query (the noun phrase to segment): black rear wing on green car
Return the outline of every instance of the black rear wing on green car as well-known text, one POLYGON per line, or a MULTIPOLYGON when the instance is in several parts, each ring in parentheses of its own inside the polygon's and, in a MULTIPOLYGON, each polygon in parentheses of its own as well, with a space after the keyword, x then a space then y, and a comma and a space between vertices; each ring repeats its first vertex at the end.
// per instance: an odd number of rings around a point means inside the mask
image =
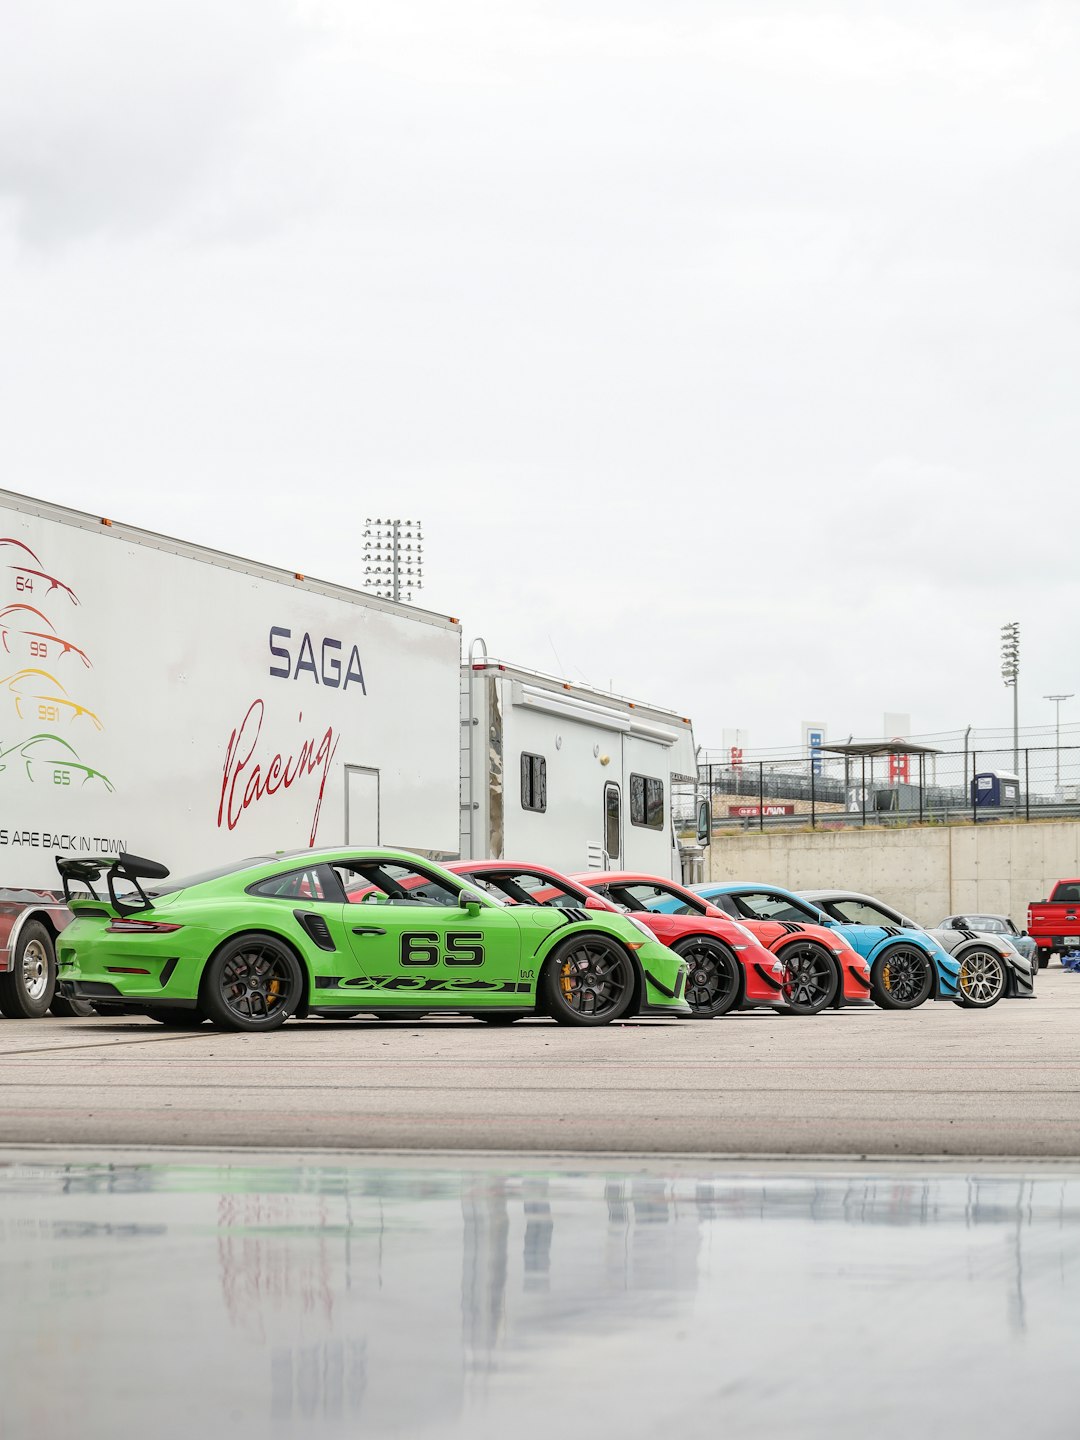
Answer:
POLYGON ((140 884, 141 880, 162 880, 169 876, 169 869, 158 862, 122 852, 117 856, 108 856, 80 859, 57 856, 56 863, 62 881, 65 903, 78 905, 85 898, 72 893, 72 885, 83 886, 92 900, 102 904, 103 899, 93 887, 104 875, 110 903, 121 916, 152 908, 152 903, 140 884), (135 894, 117 895, 116 885, 118 881, 127 883, 134 887, 135 894))

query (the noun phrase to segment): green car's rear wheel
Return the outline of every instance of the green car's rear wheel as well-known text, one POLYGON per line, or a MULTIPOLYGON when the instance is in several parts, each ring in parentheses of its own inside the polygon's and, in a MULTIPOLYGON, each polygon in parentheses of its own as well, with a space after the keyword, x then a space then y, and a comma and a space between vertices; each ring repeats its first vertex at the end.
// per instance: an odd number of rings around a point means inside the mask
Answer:
POLYGON ((235 937, 216 952, 204 971, 199 1008, 217 1025, 223 1028, 250 1031, 262 1031, 276 1029, 298 1008, 302 996, 303 982, 300 964, 292 950, 276 937, 266 934, 253 933, 235 937))
POLYGON ((548 960, 541 979, 540 996, 553 1018, 562 1025, 597 1026, 609 1023, 625 1013, 632 999, 635 981, 634 966, 627 952, 615 941, 604 935, 594 933, 570 938, 557 947, 548 960))
POLYGON ((739 992, 738 960, 721 942, 706 937, 694 936, 675 944, 672 948, 687 963, 688 971, 684 997, 693 1012, 693 1018, 713 1018, 726 1014, 736 1003, 739 992))
POLYGON ((933 987, 933 970, 931 958, 921 949, 908 943, 891 946, 875 960, 871 972, 871 998, 879 1007, 889 1009, 910 1009, 918 1007, 930 997, 933 987))

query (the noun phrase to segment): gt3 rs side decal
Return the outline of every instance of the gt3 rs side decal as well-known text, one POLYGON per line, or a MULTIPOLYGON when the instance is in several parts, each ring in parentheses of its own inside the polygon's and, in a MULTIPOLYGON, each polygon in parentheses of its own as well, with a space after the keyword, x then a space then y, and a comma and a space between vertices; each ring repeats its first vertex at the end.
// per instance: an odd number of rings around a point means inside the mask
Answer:
POLYGON ((530 982, 516 981, 501 982, 478 979, 450 977, 443 978, 414 975, 396 975, 392 976, 366 976, 339 980, 335 983, 341 988, 365 991, 380 990, 430 993, 435 992, 476 992, 531 995, 535 986, 530 982))

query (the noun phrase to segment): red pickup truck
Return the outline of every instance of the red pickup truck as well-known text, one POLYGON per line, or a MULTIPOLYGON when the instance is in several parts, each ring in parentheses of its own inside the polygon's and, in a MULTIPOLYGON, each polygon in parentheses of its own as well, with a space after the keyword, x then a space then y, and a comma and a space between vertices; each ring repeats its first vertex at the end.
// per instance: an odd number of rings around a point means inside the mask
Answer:
POLYGON ((1056 883, 1048 901, 1030 902, 1028 908, 1027 932, 1037 944, 1040 968, 1045 968, 1054 952, 1062 954, 1074 949, 1080 949, 1080 879, 1063 879, 1056 883))

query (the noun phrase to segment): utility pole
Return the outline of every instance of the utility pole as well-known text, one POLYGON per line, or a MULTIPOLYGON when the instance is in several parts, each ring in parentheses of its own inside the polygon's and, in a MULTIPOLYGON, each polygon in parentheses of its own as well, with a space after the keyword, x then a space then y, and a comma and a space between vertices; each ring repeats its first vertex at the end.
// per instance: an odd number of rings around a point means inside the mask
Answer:
POLYGON ((1019 622, 1010 622, 1001 628, 1002 679, 1006 687, 1012 686, 1013 696, 1013 774, 1019 776, 1018 713, 1019 638, 1019 622))
POLYGON ((367 518, 364 532, 364 585, 382 598, 397 601, 412 599, 413 592, 422 588, 423 554, 422 522, 415 520, 367 518))
POLYGON ((1059 798, 1060 790, 1060 703, 1074 697, 1074 693, 1069 694, 1054 694, 1044 695, 1044 698, 1055 703, 1055 753, 1056 757, 1055 774, 1055 799, 1059 798))

